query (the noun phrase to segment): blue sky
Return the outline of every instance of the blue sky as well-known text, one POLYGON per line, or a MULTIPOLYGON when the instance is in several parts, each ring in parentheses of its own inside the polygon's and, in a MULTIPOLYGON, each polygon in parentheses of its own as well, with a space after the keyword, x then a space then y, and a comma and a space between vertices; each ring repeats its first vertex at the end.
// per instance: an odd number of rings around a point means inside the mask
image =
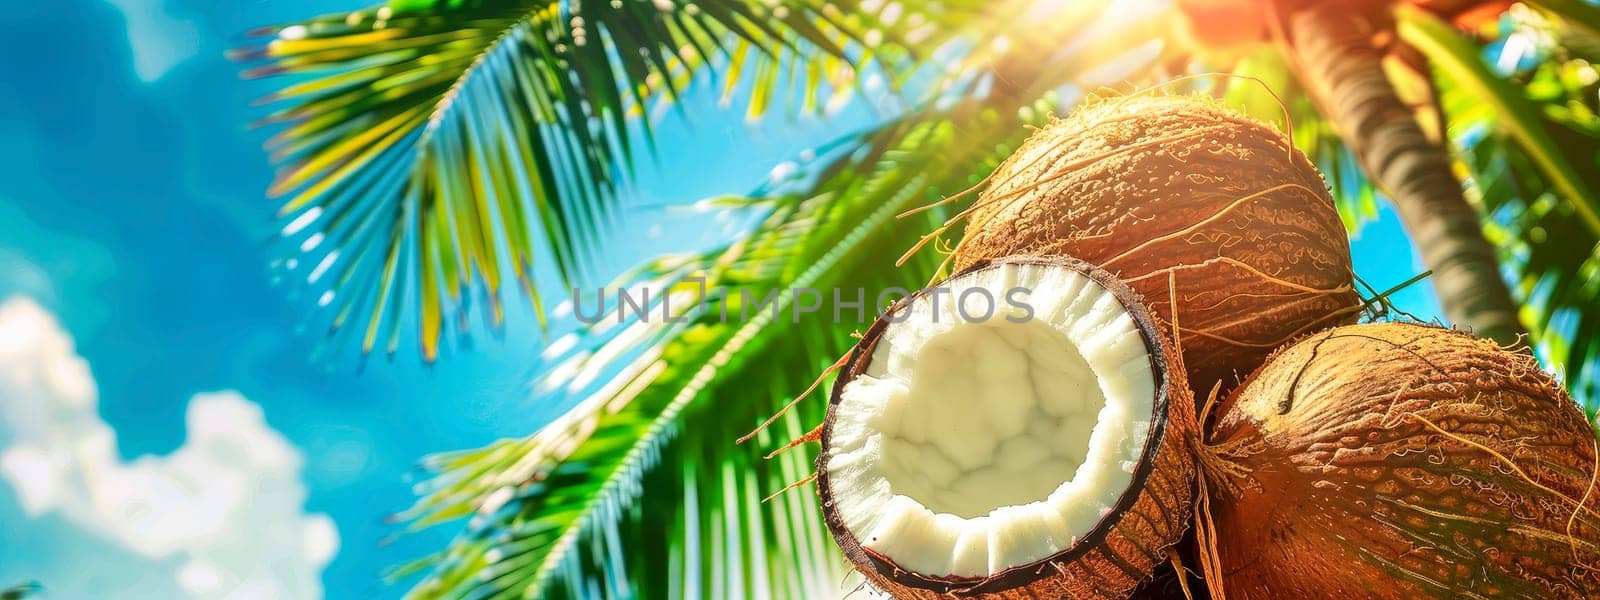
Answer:
MULTIPOLYGON (((269 581, 294 598, 324 592, 336 597, 395 596, 376 579, 383 568, 440 546, 450 528, 379 543, 397 530, 383 518, 410 503, 413 467, 423 455, 530 433, 562 408, 530 399, 528 379, 542 340, 526 314, 514 315, 504 342, 485 335, 427 367, 409 347, 393 361, 357 361, 352 350, 324 361, 310 356, 319 336, 296 330, 313 304, 272 285, 273 203, 262 197, 272 174, 258 146, 267 134, 244 127, 262 113, 249 103, 274 83, 240 81, 222 51, 244 43, 239 33, 260 25, 363 5, 342 0, 58 0, 0 3, 0 332, 20 341, 0 353, 0 451, 15 450, 1 467, 59 484, 47 489, 0 476, 0 583, 38 578, 60 597, 169 598, 186 589, 204 598, 221 581, 269 581), (173 539, 141 539, 127 524, 172 518, 173 539), (282 572, 250 573, 251 556, 283 558, 282 572), (237 488, 228 475, 259 476, 265 487, 237 488), (257 534, 289 548, 261 548, 237 541, 257 534), (34 460, 71 449, 74 461, 34 460), (209 521, 203 508, 236 508, 209 521)), ((747 126, 739 108, 718 115, 714 94, 703 89, 688 101, 692 124, 669 118, 660 127, 661 159, 644 163, 631 200, 639 207, 616 234, 605 264, 617 268, 650 253, 713 243, 732 223, 649 207, 750 190, 784 159, 872 118, 860 105, 830 120, 775 118, 747 126)), ((1355 238, 1357 270, 1381 289, 1418 271, 1410 248, 1389 212, 1355 238)), ((1425 318, 1438 313, 1427 286, 1416 286, 1396 299, 1425 318)))

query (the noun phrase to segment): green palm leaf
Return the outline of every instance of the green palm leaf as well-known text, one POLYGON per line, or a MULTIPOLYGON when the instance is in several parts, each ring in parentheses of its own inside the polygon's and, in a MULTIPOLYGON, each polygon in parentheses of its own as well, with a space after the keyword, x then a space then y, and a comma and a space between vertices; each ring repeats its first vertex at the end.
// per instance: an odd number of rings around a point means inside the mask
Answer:
POLYGON ((1535 345, 1545 362, 1561 370, 1571 393, 1593 413, 1600 405, 1596 374, 1600 362, 1600 254, 1600 228, 1593 217, 1600 207, 1591 190, 1600 189, 1600 123, 1593 87, 1565 85, 1559 73, 1566 61, 1541 61, 1537 67, 1505 77, 1488 70, 1474 47, 1424 17, 1412 15, 1401 29, 1434 57, 1444 111, 1468 172, 1467 185, 1489 217, 1485 227, 1492 241, 1502 248, 1508 273, 1523 304, 1523 320, 1529 325, 1535 345))
MULTIPOLYGON (((283 236, 298 247, 280 264, 317 297, 335 331, 361 330, 364 352, 383 342, 390 354, 398 348, 399 321, 414 295, 422 355, 432 361, 449 312, 465 317, 469 299, 483 297, 491 324, 502 323, 501 288, 518 284, 538 308, 535 265, 551 265, 569 282, 582 272, 616 216, 615 195, 633 157, 650 142, 649 120, 628 118, 656 100, 670 101, 698 73, 709 70, 725 75, 730 94, 748 80, 751 111, 757 115, 780 89, 796 89, 813 108, 818 97, 845 92, 867 60, 904 53, 914 28, 906 19, 893 24, 850 2, 838 6, 813 0, 605 1, 412 0, 261 31, 272 39, 235 57, 263 63, 245 75, 293 77, 294 82, 265 100, 283 105, 264 120, 283 127, 267 144, 282 169, 270 193, 285 197, 283 236), (534 262, 546 250, 551 260, 534 262)), ((958 17, 962 2, 947 2, 929 13, 946 20, 958 17)), ((917 35, 922 44, 942 43, 938 35, 917 35)))
POLYGON ((1400 11, 1399 35, 1426 55, 1438 71, 1466 93, 1476 98, 1497 115, 1496 126, 1503 134, 1513 140, 1539 170, 1543 177, 1593 235, 1600 236, 1600 200, 1580 178, 1576 170, 1543 127, 1539 106, 1511 84, 1497 76, 1482 61, 1480 48, 1435 17, 1416 9, 1406 8, 1400 11))
MULTIPOLYGON (((849 333, 869 324, 877 290, 922 287, 943 257, 926 251, 898 270, 893 261, 939 220, 937 211, 900 221, 895 214, 979 182, 1028 132, 1022 124, 1041 121, 1056 105, 1048 93, 1126 47, 1116 41, 1147 39, 1120 28, 1107 31, 1093 57, 1080 52, 1040 62, 1032 51, 997 55, 998 64, 951 78, 976 87, 1004 71, 1009 86, 944 109, 925 108, 853 139, 815 169, 814 183, 797 190, 776 190, 748 202, 771 210, 760 226, 728 247, 704 255, 656 261, 629 278, 683 293, 696 276, 731 300, 730 315, 757 299, 775 291, 777 311, 723 323, 718 309, 686 323, 636 322, 600 332, 599 346, 579 348, 551 368, 544 385, 559 388, 621 364, 620 375, 537 435, 434 461, 439 477, 411 514, 418 528, 471 515, 467 528, 445 551, 410 565, 396 576, 427 572, 412 591, 417 597, 622 596, 641 586, 666 597, 808 597, 834 595, 841 568, 823 531, 813 492, 798 489, 764 504, 756 500, 810 474, 809 450, 797 450, 765 464, 756 456, 820 422, 821 400, 802 404, 749 447, 734 447, 732 439, 752 428, 852 344, 849 333), (795 323, 792 289, 864 291, 867 315, 845 312, 836 326, 822 326, 833 314, 817 313, 795 323)), ((1113 23, 1093 21, 1100 5, 1073 9, 1077 19, 1058 20, 1053 39, 1069 39, 1090 22, 1105 30, 1113 23)))
MULTIPOLYGON (((765 579, 763 588, 726 589, 715 597, 745 597, 795 588, 814 592, 818 581, 837 581, 841 573, 827 551, 813 496, 803 493, 780 496, 767 505, 752 501, 810 473, 802 452, 763 464, 754 448, 733 447, 733 440, 780 406, 779 397, 803 386, 804 373, 819 371, 851 344, 847 332, 870 324, 864 314, 836 329, 794 324, 791 287, 819 287, 855 276, 863 289, 919 286, 911 270, 895 271, 891 261, 928 223, 896 224, 893 214, 921 195, 897 184, 927 177, 897 170, 869 182, 852 171, 849 186, 876 186, 871 195, 821 193, 781 205, 753 235, 723 251, 647 269, 642 278, 671 286, 691 276, 704 277, 711 289, 744 290, 758 300, 774 292, 772 308, 751 308, 737 291, 712 299, 750 310, 750 322, 721 323, 717 308, 686 325, 634 322, 593 355, 580 353, 552 370, 574 374, 610 366, 594 357, 638 354, 612 383, 535 436, 437 462, 442 487, 418 505, 421 526, 474 511, 481 520, 443 554, 423 561, 435 571, 414 589, 420 597, 492 596, 501 591, 582 596, 595 577, 604 596, 626 596, 630 579, 680 582, 682 598, 708 594, 711 580, 726 582, 736 570, 748 586, 765 579), (650 497, 689 499, 651 511, 651 501, 637 498, 647 484, 650 497), (744 564, 762 553, 791 553, 776 563, 744 564), (845 269, 869 255, 881 263, 852 274, 845 269), (865 221, 845 221, 843 215, 862 216, 870 201, 879 201, 865 221), (632 509, 659 516, 627 518, 621 508, 639 501, 632 509), (770 544, 756 552, 733 552, 738 544, 770 544), (630 573, 676 564, 676 572, 630 573), (607 549, 596 558, 582 551, 586 546, 607 549), (792 269, 808 256, 810 268, 796 274, 792 269), (626 554, 614 546, 620 538, 630 540, 626 554), (701 581, 701 595, 690 592, 701 581)), ((789 416, 781 427, 796 438, 819 418, 814 404, 789 416)), ((929 133, 906 137, 931 148, 929 133)), ((761 447, 773 447, 774 437, 759 438, 761 447)), ((956 137, 947 125, 942 138, 956 137)))
POLYGON ((1600 8, 1583 0, 1530 0, 1528 4, 1560 19, 1572 27, 1583 31, 1592 36, 1600 36, 1600 8))

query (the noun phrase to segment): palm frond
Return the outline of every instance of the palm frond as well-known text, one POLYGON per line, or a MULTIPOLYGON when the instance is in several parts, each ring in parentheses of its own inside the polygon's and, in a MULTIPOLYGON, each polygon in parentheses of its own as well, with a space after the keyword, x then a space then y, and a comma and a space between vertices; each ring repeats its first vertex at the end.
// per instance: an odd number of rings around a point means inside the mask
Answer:
POLYGON ((36 582, 25 582, 25 583, 14 585, 0 590, 0 600, 21 600, 31 597, 43 589, 41 585, 36 582))
POLYGON ((391 354, 399 345, 401 317, 414 310, 423 358, 433 360, 449 313, 466 319, 471 298, 482 298, 492 328, 502 324, 502 288, 519 285, 543 318, 534 271, 551 266, 569 283, 584 271, 617 216, 615 200, 635 155, 652 144, 649 120, 628 118, 654 102, 672 101, 700 72, 726 77, 728 89, 748 94, 753 115, 770 105, 773 95, 794 89, 813 108, 817 99, 851 90, 858 70, 877 57, 891 56, 943 40, 902 20, 881 18, 878 12, 810 0, 595 1, 412 0, 263 30, 272 39, 235 57, 260 64, 245 75, 290 77, 294 82, 264 100, 283 105, 264 120, 282 128, 267 146, 282 167, 270 193, 287 198, 280 211, 289 256, 279 262, 290 280, 312 292, 334 332, 360 329, 364 353, 382 343, 391 354))
POLYGON ((1428 57, 1437 70, 1465 92, 1474 96, 1497 115, 1496 126, 1507 138, 1515 141, 1520 150, 1536 167, 1562 201, 1570 205, 1573 213, 1593 235, 1600 236, 1600 202, 1544 128, 1539 105, 1510 83, 1493 73, 1483 61, 1480 48, 1442 21, 1420 10, 1405 8, 1400 10, 1399 35, 1428 57))
POLYGON ((1600 122, 1593 88, 1564 86, 1557 71, 1564 61, 1541 61, 1536 67, 1504 76, 1487 69, 1478 53, 1449 38, 1455 34, 1413 17, 1416 29, 1407 30, 1408 38, 1436 37, 1428 51, 1435 59, 1436 75, 1453 142, 1462 153, 1469 191, 1489 217, 1485 225, 1491 241, 1501 248, 1506 271, 1523 306, 1522 320, 1531 328, 1532 342, 1546 363, 1560 369, 1571 392, 1592 414, 1600 404, 1596 373, 1600 366, 1600 229, 1588 215, 1597 208, 1592 190, 1600 189, 1600 122))
MULTIPOLYGON (((880 189, 821 192, 780 206, 753 235, 722 251, 644 271, 640 280, 682 292, 693 277, 706 280, 711 308, 686 324, 640 321, 629 324, 592 354, 579 352, 551 370, 571 375, 551 381, 564 384, 609 363, 607 356, 633 356, 615 380, 535 436, 436 462, 441 487, 418 505, 421 526, 476 511, 467 533, 441 555, 423 560, 434 572, 414 589, 419 597, 496 595, 500 591, 578 597, 597 589, 605 597, 627 596, 628 581, 675 582, 674 596, 757 597, 798 588, 801 597, 829 594, 815 586, 839 580, 841 569, 829 558, 813 495, 802 493, 781 496, 764 505, 754 501, 811 472, 801 452, 764 465, 753 447, 734 447, 733 440, 780 407, 779 397, 803 387, 804 374, 819 371, 851 345, 847 333, 871 323, 861 314, 833 328, 815 326, 822 314, 796 324, 793 291, 855 280, 863 290, 919 286, 926 270, 894 270, 892 257, 914 240, 921 227, 892 220, 897 208, 908 206, 926 175, 895 169, 871 183, 851 170, 849 186, 880 189), (722 307, 749 314, 722 322, 722 307), (764 544, 750 553, 731 549, 740 544, 764 544), (876 260, 870 268, 851 267, 869 256, 876 260), (752 307, 749 302, 770 298, 771 305, 752 307), (746 564, 766 554, 773 560, 746 564), (605 549, 594 557, 585 548, 605 549), (626 553, 616 543, 628 539, 626 553)), ((819 416, 816 403, 787 417, 780 428, 796 438, 819 416)), ((929 133, 906 134, 905 141, 946 148, 929 133)), ((756 440, 763 447, 773 447, 771 436, 756 440)), ((941 138, 956 137, 947 124, 941 138)))
MULTIPOLYGON (((1023 124, 1040 121, 1060 104, 1045 98, 1106 57, 1082 52, 1040 61, 1034 51, 999 56, 1008 80, 1003 92, 981 95, 946 108, 938 101, 851 140, 796 190, 776 189, 748 202, 771 210, 759 226, 727 247, 708 254, 657 260, 630 277, 636 288, 668 290, 691 302, 702 278, 711 298, 729 302, 727 323, 718 308, 680 324, 661 319, 599 326, 599 346, 581 345, 550 367, 543 388, 572 388, 599 373, 621 372, 536 436, 437 460, 432 466, 439 476, 409 517, 420 527, 471 516, 466 529, 446 550, 410 565, 396 576, 426 572, 413 591, 419 597, 542 595, 612 597, 643 586, 665 597, 811 597, 836 595, 841 567, 827 542, 812 493, 800 490, 760 503, 756 500, 810 474, 811 449, 796 450, 766 464, 754 457, 820 422, 821 400, 803 403, 748 448, 732 445, 851 345, 849 333, 870 323, 881 289, 923 287, 943 257, 927 251, 900 269, 894 259, 940 220, 938 210, 898 221, 900 212, 976 184, 1028 133, 1023 124), (861 289, 865 314, 818 312, 796 322, 796 289, 838 290, 851 302, 861 289), (773 292, 774 307, 751 306, 773 292)), ((1092 51, 1115 54, 1119 41, 1143 40, 1120 24, 1096 21, 1092 10, 1045 34, 1069 40, 1096 25, 1106 43, 1092 51)), ((973 77, 996 78, 1000 64, 973 77)))
POLYGON ((1584 32, 1589 37, 1600 37, 1600 8, 1585 0, 1528 0, 1528 4, 1547 14, 1560 19, 1567 27, 1584 32))

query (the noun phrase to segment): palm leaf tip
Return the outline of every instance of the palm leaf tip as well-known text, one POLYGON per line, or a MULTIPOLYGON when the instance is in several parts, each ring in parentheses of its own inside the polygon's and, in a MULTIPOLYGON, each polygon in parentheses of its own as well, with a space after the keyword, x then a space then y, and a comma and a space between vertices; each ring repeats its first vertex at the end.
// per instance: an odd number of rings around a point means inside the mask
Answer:
MULTIPOLYGON (((568 284, 587 273, 604 236, 618 218, 619 186, 630 177, 636 135, 652 141, 649 121, 628 121, 649 102, 669 102, 701 71, 722 72, 730 82, 752 78, 752 106, 767 106, 780 76, 801 77, 798 93, 821 94, 819 81, 848 84, 865 52, 859 41, 881 24, 870 19, 839 19, 824 6, 804 0, 757 4, 743 0, 713 0, 690 3, 628 1, 519 3, 503 0, 416 0, 255 30, 263 42, 228 54, 247 65, 241 76, 296 78, 259 101, 275 107, 259 123, 281 128, 267 144, 280 170, 268 193, 282 200, 280 215, 287 223, 315 208, 322 211, 316 226, 299 232, 292 244, 321 236, 296 262, 313 266, 337 257, 309 295, 335 290, 326 318, 337 327, 350 321, 366 325, 364 350, 399 328, 396 318, 415 313, 424 359, 432 360, 451 312, 465 313, 467 296, 488 296, 489 322, 501 323, 500 287, 504 280, 518 280, 534 306, 541 304, 531 269, 549 263, 568 284)), ((892 53, 888 48, 873 48, 873 57, 892 53)))
POLYGON ((0 590, 0 600, 22 600, 33 596, 43 590, 43 586, 37 582, 31 581, 11 586, 0 590))

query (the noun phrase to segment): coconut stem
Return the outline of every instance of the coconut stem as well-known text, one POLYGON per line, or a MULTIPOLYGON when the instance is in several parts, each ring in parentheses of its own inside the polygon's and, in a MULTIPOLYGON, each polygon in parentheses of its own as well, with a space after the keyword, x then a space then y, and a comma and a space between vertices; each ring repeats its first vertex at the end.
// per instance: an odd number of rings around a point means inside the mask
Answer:
POLYGON ((1375 292, 1371 298, 1365 300, 1362 305, 1362 310, 1367 310, 1376 304, 1381 309, 1373 314, 1374 319, 1380 318, 1388 312, 1396 312, 1415 321, 1422 322, 1423 320, 1412 314, 1395 307, 1389 300, 1392 295, 1426 279, 1432 275, 1433 270, 1426 270, 1401 283, 1379 293, 1364 281, 1361 283, 1375 292))
POLYGON ((824 379, 844 366, 848 360, 849 352, 847 352, 830 366, 823 370, 808 388, 801 394, 792 400, 752 431, 737 439, 736 443, 741 444, 756 436, 769 427, 820 386, 824 379))
POLYGON ((1218 380, 1214 385, 1201 409, 1199 423, 1202 431, 1205 431, 1210 425, 1210 419, 1215 406, 1219 404, 1219 395, 1222 382, 1218 380))
POLYGON ((814 482, 818 476, 816 472, 812 472, 809 476, 788 484, 783 488, 764 498, 761 502, 765 503, 770 501, 778 496, 797 488, 814 482))
POLYGON ((789 442, 782 447, 767 454, 764 458, 769 460, 791 449, 807 443, 820 441, 823 425, 821 423, 805 434, 789 442))
MULTIPOLYGON (((1214 479, 1229 485, 1228 477, 1248 477, 1249 469, 1231 459, 1235 454, 1236 444, 1225 444, 1223 453, 1205 441, 1205 432, 1209 427, 1212 411, 1219 403, 1222 380, 1214 383, 1199 414, 1198 429, 1191 441, 1200 470, 1196 477, 1196 498, 1193 505, 1193 519, 1200 558, 1201 576, 1214 600, 1226 600, 1226 596, 1215 524, 1210 506, 1210 494, 1207 479, 1214 479)), ((1168 270, 1169 300, 1172 309, 1172 324, 1175 352, 1181 367, 1183 353, 1181 339, 1182 331, 1177 300, 1177 270, 1168 270)), ((1195 600, 1188 582, 1188 573, 1175 546, 1168 549, 1170 560, 1186 600, 1195 600)))
POLYGON ((1250 480, 1251 469, 1244 465, 1242 460, 1265 451, 1265 445, 1261 440, 1241 439, 1215 445, 1207 444, 1197 444, 1196 453, 1201 469, 1202 477, 1216 484, 1221 491, 1234 495, 1240 494, 1250 480))
MULTIPOLYGON (((1196 460, 1200 468, 1197 478, 1197 495, 1193 510, 1195 530, 1201 565, 1201 577, 1214 600, 1227 600, 1215 523, 1210 504, 1211 496, 1210 483, 1214 482, 1229 494, 1238 495, 1243 486, 1233 480, 1248 480, 1250 471, 1239 459, 1264 451, 1264 443, 1259 440, 1242 439, 1213 445, 1198 437, 1193 443, 1196 460)), ((1220 380, 1213 387, 1200 413, 1201 429, 1207 428, 1213 408, 1219 405, 1220 380)), ((1188 597, 1186 575, 1180 570, 1180 580, 1188 597)))
MULTIPOLYGON (((1600 481, 1600 436, 1592 440, 1593 447, 1591 458, 1593 465, 1590 480, 1582 497, 1567 522, 1565 532, 1570 540, 1575 539, 1572 533, 1573 527, 1583 506, 1587 504, 1596 486, 1597 481, 1600 481)), ((1574 562, 1581 565, 1577 549, 1574 543, 1572 549, 1574 562)))
POLYGON ((998 170, 996 170, 985 177, 977 183, 962 191, 932 203, 911 209, 896 215, 895 219, 900 219, 919 214, 940 206, 956 202, 978 191, 990 181, 998 170))
POLYGON ((1207 477, 1203 475, 1198 478, 1198 492, 1194 508, 1194 519, 1202 571, 1201 576, 1214 600, 1226 600, 1226 593, 1215 524, 1210 505, 1210 497, 1206 481, 1207 477))
POLYGON ((1186 600, 1195 600, 1194 595, 1188 583, 1188 571, 1184 565, 1179 552, 1176 546, 1168 549, 1169 562, 1173 569, 1177 577, 1180 588, 1186 600))

